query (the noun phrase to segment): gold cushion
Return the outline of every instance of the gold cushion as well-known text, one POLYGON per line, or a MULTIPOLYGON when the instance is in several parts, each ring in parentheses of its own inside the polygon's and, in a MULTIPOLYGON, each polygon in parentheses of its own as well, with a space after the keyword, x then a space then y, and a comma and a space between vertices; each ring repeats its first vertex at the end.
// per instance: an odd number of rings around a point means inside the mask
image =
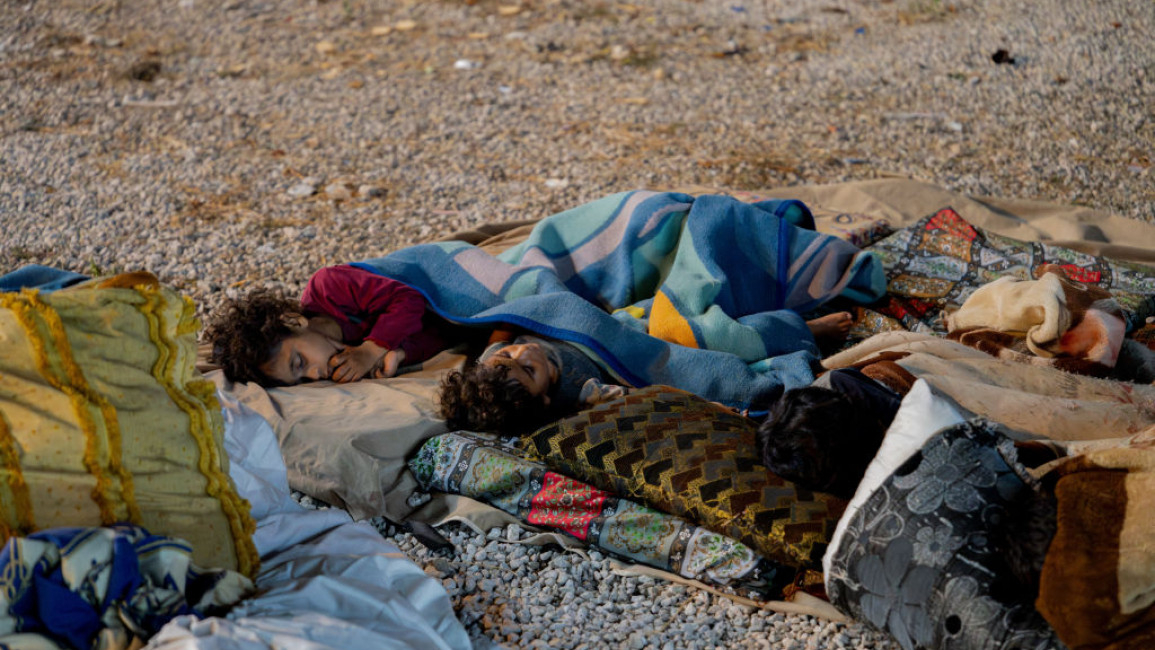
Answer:
POLYGON ((59 526, 102 526, 124 521, 139 525, 156 534, 181 538, 192 544, 194 561, 201 566, 233 569, 253 576, 259 560, 250 536, 255 528, 247 502, 238 495, 228 473, 228 460, 223 445, 223 422, 214 386, 195 371, 197 322, 193 301, 160 284, 149 274, 127 274, 113 278, 90 281, 48 294, 30 291, 0 293, 0 534, 5 538, 59 526))

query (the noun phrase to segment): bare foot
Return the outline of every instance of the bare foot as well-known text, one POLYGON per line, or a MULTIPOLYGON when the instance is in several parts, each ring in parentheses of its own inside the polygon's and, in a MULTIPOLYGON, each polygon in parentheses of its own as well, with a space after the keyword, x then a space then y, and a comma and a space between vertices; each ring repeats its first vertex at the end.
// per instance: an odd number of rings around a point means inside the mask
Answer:
POLYGON ((848 312, 837 312, 807 321, 807 325, 816 340, 840 341, 846 338, 854 321, 852 314, 848 312))

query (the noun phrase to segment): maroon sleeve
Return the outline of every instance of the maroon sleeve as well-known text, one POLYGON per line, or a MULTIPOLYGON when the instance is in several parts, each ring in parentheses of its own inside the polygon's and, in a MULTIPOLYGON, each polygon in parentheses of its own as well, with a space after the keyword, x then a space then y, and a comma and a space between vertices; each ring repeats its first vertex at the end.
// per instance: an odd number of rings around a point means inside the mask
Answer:
POLYGON ((304 311, 328 315, 338 321, 347 342, 358 342, 368 339, 388 349, 399 348, 405 340, 422 332, 422 322, 426 304, 420 293, 403 283, 354 266, 340 265, 321 269, 311 277, 301 299, 304 311))
POLYGON ((428 359, 448 347, 445 339, 437 327, 427 327, 416 334, 408 338, 399 345, 405 353, 405 358, 401 365, 418 363, 428 359))

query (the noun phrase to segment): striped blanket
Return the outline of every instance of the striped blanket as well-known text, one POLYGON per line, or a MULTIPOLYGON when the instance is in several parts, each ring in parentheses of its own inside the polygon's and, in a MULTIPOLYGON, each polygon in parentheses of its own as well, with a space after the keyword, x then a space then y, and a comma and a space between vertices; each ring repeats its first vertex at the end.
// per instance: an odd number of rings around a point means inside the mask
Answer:
POLYGON ((495 257, 463 242, 442 242, 411 247, 356 265, 406 283, 422 292, 436 312, 454 322, 476 325, 506 323, 582 346, 623 382, 637 387, 657 383, 675 386, 733 406, 758 408, 788 388, 810 383, 818 349, 802 316, 838 296, 865 303, 878 299, 886 292, 882 267, 876 258, 837 238, 812 231, 813 216, 800 201, 771 201, 749 204, 725 196, 637 191, 613 195, 543 219, 525 242, 495 257))

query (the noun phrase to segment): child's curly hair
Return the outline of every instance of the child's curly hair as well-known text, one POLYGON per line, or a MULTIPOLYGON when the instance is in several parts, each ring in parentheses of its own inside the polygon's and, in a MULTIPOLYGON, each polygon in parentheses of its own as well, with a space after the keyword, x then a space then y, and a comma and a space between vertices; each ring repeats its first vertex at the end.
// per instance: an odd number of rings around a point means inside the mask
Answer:
POLYGON ((260 370, 260 366, 268 361, 272 350, 293 332, 288 325, 291 314, 301 314, 300 302, 274 289, 257 289, 238 299, 229 299, 211 314, 203 336, 211 345, 210 361, 219 365, 230 380, 236 382, 254 382, 266 386, 276 384, 260 370))
POLYGON ((451 430, 467 430, 516 434, 528 433, 552 419, 553 411, 540 396, 534 396, 520 383, 508 377, 508 367, 478 364, 467 368, 464 372, 456 371, 447 374, 440 383, 440 411, 451 430))

